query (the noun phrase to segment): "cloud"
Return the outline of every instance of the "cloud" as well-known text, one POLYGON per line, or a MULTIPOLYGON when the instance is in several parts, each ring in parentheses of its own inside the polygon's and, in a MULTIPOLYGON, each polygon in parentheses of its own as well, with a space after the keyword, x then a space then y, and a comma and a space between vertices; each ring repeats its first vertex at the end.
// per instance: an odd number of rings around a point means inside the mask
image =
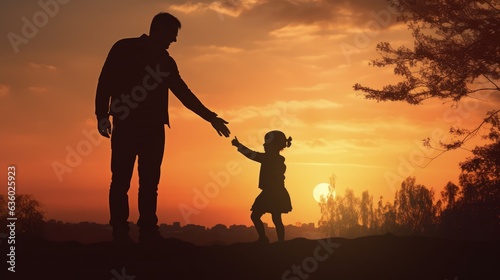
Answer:
POLYGON ((0 97, 4 97, 9 95, 10 93, 10 88, 9 86, 4 84, 0 84, 0 97))
POLYGON ((41 86, 32 86, 28 87, 28 89, 29 90, 34 93, 41 93, 46 92, 49 90, 45 87, 41 86))
POLYGON ((373 0, 371 1, 361 0, 253 0, 227 0, 223 1, 191 1, 180 4, 171 4, 170 9, 186 13, 193 13, 211 10, 216 12, 222 16, 227 15, 233 17, 244 17, 246 16, 260 18, 264 17, 270 21, 276 22, 287 23, 291 25, 311 24, 316 23, 344 25, 346 23, 364 24, 374 20, 379 22, 382 28, 390 27, 395 21, 396 17, 392 8, 388 6, 386 0, 373 0))
POLYGON ((207 6, 209 5, 202 3, 196 3, 186 2, 188 3, 180 4, 172 4, 170 7, 172 10, 181 12, 186 13, 191 13, 196 12, 207 9, 207 6))
POLYGON ((30 64, 29 62, 30 67, 37 69, 50 70, 50 71, 57 70, 57 66, 56 68, 55 66, 41 63, 35 63, 31 62, 30 64))
POLYGON ((290 101, 278 101, 271 104, 260 106, 247 106, 239 109, 227 111, 224 115, 233 116, 233 122, 239 122, 258 117, 278 117, 281 119, 293 122, 296 118, 295 114, 307 110, 317 110, 330 109, 342 107, 342 105, 325 99, 317 99, 315 100, 304 100, 300 101, 296 100, 290 101))
POLYGON ((188 14, 198 12, 203 12, 209 10, 214 11, 221 16, 221 20, 225 15, 233 17, 238 17, 244 12, 251 9, 256 5, 264 1, 254 0, 226 0, 222 1, 208 1, 208 3, 200 2, 195 3, 190 1, 186 3, 180 4, 171 4, 170 9, 188 14))
POLYGON ((292 165, 296 165, 317 166, 344 166, 353 167, 372 168, 379 169, 384 168, 382 169, 386 169, 389 167, 386 165, 366 164, 348 163, 344 163, 320 162, 292 162, 287 164, 292 165))
POLYGON ((288 25, 278 29, 271 31, 270 34, 271 36, 279 38, 295 38, 311 34, 320 31, 320 27, 316 25, 308 25, 302 24, 300 25, 288 25))
MULTIPOLYGON (((251 10, 247 13, 253 15, 260 14, 272 17, 277 21, 288 22, 294 24, 307 24, 320 23, 329 25, 332 24, 341 25, 353 23, 357 25, 362 24, 374 19, 374 15, 378 13, 385 16, 389 17, 388 22, 395 19, 385 0, 375 0, 371 1, 359 0, 343 0, 345 1, 333 0, 299 1, 294 0, 273 0, 264 2, 260 5, 256 5, 254 9, 251 10), (389 13, 380 12, 385 10, 389 13)), ((381 19, 386 19, 383 17, 378 17, 381 19)))
POLYGON ((308 100, 298 101, 296 100, 292 101, 280 102, 276 102, 278 105, 284 107, 288 109, 296 110, 317 109, 330 109, 342 107, 343 105, 340 104, 329 100, 323 99, 317 99, 313 100, 308 100))
POLYGON ((319 129, 332 132, 341 133, 372 135, 384 137, 398 134, 398 138, 411 137, 415 135, 420 135, 429 130, 425 126, 410 122, 409 120, 403 119, 384 119, 372 120, 374 119, 365 122, 351 121, 338 122, 329 120, 320 123, 316 123, 314 126, 319 129))
MULTIPOLYGON (((287 89, 287 90, 294 91, 316 91, 323 90, 332 86, 328 83, 320 83, 310 87, 292 87, 287 89)), ((330 101, 322 100, 322 102, 328 102, 330 101)))
POLYGON ((357 124, 342 122, 343 123, 338 123, 331 121, 325 121, 327 122, 319 123, 315 124, 315 128, 316 127, 323 130, 330 131, 334 131, 338 133, 342 132, 345 133, 365 133, 373 131, 376 128, 372 125, 367 123, 363 124, 357 124))
POLYGON ((321 138, 322 137, 305 140, 301 140, 295 139, 293 146, 297 149, 294 151, 298 154, 305 154, 309 155, 313 154, 322 155, 328 155, 337 154, 335 155, 350 153, 355 153, 360 154, 368 150, 379 150, 383 146, 389 143, 383 143, 379 140, 361 139, 334 139, 336 140, 321 138))
POLYGON ((279 102, 282 103, 286 107, 297 111, 309 109, 322 109, 337 108, 343 106, 339 104, 325 99, 316 99, 314 100, 308 100, 298 101, 296 100, 284 102, 279 102))
POLYGON ((309 62, 321 61, 329 58, 329 56, 325 54, 320 54, 322 55, 308 55, 298 56, 297 59, 298 59, 309 62))
POLYGON ((239 53, 245 50, 239 48, 223 46, 219 46, 211 45, 209 46, 203 46, 197 47, 200 49, 204 51, 213 52, 217 52, 227 54, 232 54, 239 53))
POLYGON ((330 145, 330 143, 326 140, 322 138, 319 138, 310 140, 306 141, 303 141, 302 144, 312 148, 318 148, 329 147, 330 145))
POLYGON ((232 55, 239 54, 244 51, 244 49, 235 47, 222 46, 210 45, 208 46, 205 45, 201 46, 195 47, 200 54, 196 55, 192 55, 193 59, 199 62, 208 62, 215 61, 220 62, 223 60, 227 60, 232 55))
POLYGON ((221 16, 226 15, 233 17, 237 17, 244 12, 251 9, 262 1, 256 0, 226 0, 224 1, 220 1, 212 2, 210 8, 215 11, 221 16))

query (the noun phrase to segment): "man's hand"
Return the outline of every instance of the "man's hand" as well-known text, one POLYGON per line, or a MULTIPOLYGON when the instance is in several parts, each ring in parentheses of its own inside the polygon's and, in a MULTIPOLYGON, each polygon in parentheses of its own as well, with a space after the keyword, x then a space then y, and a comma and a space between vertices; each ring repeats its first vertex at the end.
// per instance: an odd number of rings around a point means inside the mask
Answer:
POLYGON ((230 132, 226 124, 228 124, 228 122, 219 117, 215 117, 211 122, 212 125, 219 135, 220 136, 224 135, 225 137, 229 137, 230 133, 230 132))
POLYGON ((98 121, 98 130, 99 134, 107 138, 110 138, 110 135, 112 130, 112 126, 110 120, 109 122, 109 118, 105 117, 107 118, 103 118, 98 121))

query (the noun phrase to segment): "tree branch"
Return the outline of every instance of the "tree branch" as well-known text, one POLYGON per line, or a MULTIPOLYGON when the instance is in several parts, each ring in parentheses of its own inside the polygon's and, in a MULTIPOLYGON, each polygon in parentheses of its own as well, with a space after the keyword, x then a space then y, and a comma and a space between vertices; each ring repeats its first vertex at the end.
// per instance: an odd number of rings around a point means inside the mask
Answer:
MULTIPOLYGON (((419 167, 424 168, 430 165, 431 162, 439 157, 445 153, 449 151, 457 149, 461 149, 466 150, 470 152, 471 150, 462 147, 463 144, 468 141, 476 135, 484 124, 485 124, 496 115, 500 113, 500 109, 495 111, 492 114, 486 118, 474 129, 465 135, 462 140, 460 140, 456 142, 451 146, 447 147, 443 150, 435 148, 428 144, 429 147, 440 152, 439 154, 433 157, 423 157, 421 158, 429 159, 429 162, 423 166, 419 166, 419 167)), ((429 141, 427 140, 423 140, 427 142, 429 141)))
POLYGON ((500 90, 499 86, 492 80, 487 76, 483 74, 481 75, 484 77, 491 83, 496 87, 496 90, 500 90))

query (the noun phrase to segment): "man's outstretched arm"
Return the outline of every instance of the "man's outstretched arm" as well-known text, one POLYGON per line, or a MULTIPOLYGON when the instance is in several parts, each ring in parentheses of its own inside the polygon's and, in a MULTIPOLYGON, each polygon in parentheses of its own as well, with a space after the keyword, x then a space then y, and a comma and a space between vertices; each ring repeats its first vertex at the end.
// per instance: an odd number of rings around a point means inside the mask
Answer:
POLYGON ((191 110, 207 121, 210 122, 219 135, 222 136, 229 137, 230 133, 229 128, 225 125, 229 123, 221 118, 216 116, 218 115, 211 111, 203 105, 199 99, 195 96, 182 79, 178 73, 177 67, 173 61, 175 67, 173 73, 168 77, 170 80, 169 86, 172 91, 177 98, 182 102, 185 107, 191 110))

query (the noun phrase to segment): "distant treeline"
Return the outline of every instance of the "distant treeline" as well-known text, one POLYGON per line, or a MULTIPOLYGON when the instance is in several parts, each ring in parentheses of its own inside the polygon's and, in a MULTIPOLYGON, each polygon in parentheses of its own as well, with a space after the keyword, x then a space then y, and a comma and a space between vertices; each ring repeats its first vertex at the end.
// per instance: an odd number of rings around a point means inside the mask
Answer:
POLYGON ((415 177, 409 177, 402 182, 400 189, 396 191, 393 203, 386 201, 381 196, 375 206, 372 195, 366 190, 358 198, 350 188, 342 195, 333 196, 334 184, 333 178, 331 184, 332 188, 330 194, 320 203, 321 213, 319 224, 320 229, 328 235, 352 238, 361 236, 383 234, 388 232, 398 235, 421 235, 451 238, 483 240, 500 238, 500 223, 498 185, 487 184, 484 180, 477 180, 477 173, 473 177, 461 175, 461 182, 465 184, 462 188, 450 182, 445 186, 440 199, 436 200, 434 190, 417 183, 415 177), (475 185, 479 181, 484 185, 475 185))
MULTIPOLYGON (((218 224, 212 227, 208 227, 192 224, 182 226, 176 222, 170 225, 168 224, 160 224, 160 231, 163 237, 168 238, 173 238, 199 245, 226 244, 241 242, 252 242, 258 238, 254 226, 248 227, 244 225, 233 225, 227 226, 223 224, 218 224)), ((45 239, 56 241, 67 241, 72 240, 87 243, 111 241, 111 227, 108 225, 89 222, 73 223, 66 223, 54 220, 50 220, 45 223, 44 236, 45 239)), ((321 238, 321 232, 312 224, 292 225, 286 226, 287 238, 291 239, 299 237, 305 237, 311 239, 321 238)), ((130 233, 132 239, 138 240, 138 229, 136 224, 130 223, 131 228, 130 233)), ((266 230, 272 240, 275 235, 275 229, 266 226, 266 230)))
MULTIPOLYGON (((69 223, 52 219, 46 220, 44 216, 42 204, 31 195, 25 194, 18 194, 15 198, 15 231, 16 238, 41 238, 53 241, 75 241, 85 243, 104 242, 112 240, 111 229, 110 225, 90 222, 69 223)), ((166 238, 174 238, 199 245, 222 244, 229 244, 239 242, 251 242, 257 240, 256 228, 243 225, 230 225, 218 224, 212 227, 208 227, 192 224, 182 226, 178 221, 171 224, 160 224, 160 232, 166 238)), ((325 237, 313 223, 308 224, 286 225, 286 239, 301 237, 315 239, 325 237)), ((8 198, 0 194, 0 238, 7 238, 11 231, 7 226, 9 213, 8 208, 8 198)), ((130 223, 131 228, 130 233, 131 237, 137 240, 138 230, 136 224, 130 223)), ((267 233, 270 239, 275 239, 275 230, 265 225, 267 233)))
MULTIPOLYGON (((459 186, 449 181, 441 193, 440 199, 435 200, 435 191, 417 183, 415 177, 408 177, 402 183, 400 189, 396 191, 393 203, 384 200, 381 196, 374 207, 373 197, 367 191, 363 192, 360 198, 355 196, 352 190, 347 190, 344 196, 332 196, 336 180, 332 177, 330 194, 320 204, 321 212, 320 227, 330 235, 348 237, 377 234, 382 234, 388 232, 399 235, 423 235, 453 238, 483 240, 500 238, 500 119, 497 113, 492 115, 484 121, 492 124, 488 134, 482 138, 491 140, 491 143, 476 147, 471 151, 472 155, 459 164, 461 171, 459 178, 459 186)), ((458 144, 452 148, 460 147, 458 144)))

